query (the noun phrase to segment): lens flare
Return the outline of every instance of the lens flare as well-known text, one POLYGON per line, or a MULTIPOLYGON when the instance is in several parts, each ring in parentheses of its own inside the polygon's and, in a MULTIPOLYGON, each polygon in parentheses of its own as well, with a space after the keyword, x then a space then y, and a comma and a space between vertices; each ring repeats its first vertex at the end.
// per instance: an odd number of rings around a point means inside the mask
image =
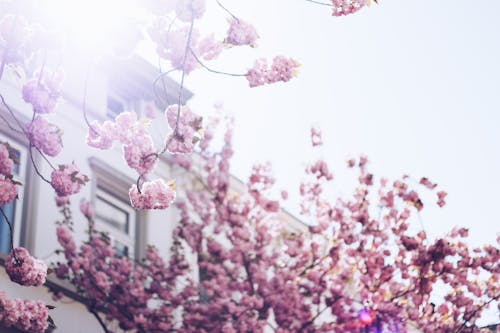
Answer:
POLYGON ((372 324, 375 318, 373 311, 371 311, 367 309, 362 309, 358 314, 358 318, 363 325, 367 326, 372 324))
POLYGON ((77 47, 78 49, 94 51, 103 51, 112 48, 120 47, 127 48, 127 45, 137 41, 140 33, 136 26, 142 18, 140 9, 134 1, 128 0, 91 0, 79 1, 57 0, 45 0, 39 3, 40 15, 42 15, 48 20, 52 21, 52 25, 63 31, 72 47, 77 47))

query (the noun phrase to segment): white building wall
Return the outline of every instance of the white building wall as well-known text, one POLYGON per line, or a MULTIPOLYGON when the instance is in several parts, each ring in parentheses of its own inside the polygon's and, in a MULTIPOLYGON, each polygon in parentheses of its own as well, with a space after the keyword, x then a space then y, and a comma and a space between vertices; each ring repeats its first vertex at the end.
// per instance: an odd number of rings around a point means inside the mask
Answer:
MULTIPOLYGON (((113 149, 104 151, 88 147, 84 141, 88 130, 83 117, 81 105, 83 97, 85 78, 88 65, 74 59, 65 66, 66 78, 63 85, 65 99, 56 109, 56 115, 46 118, 65 132, 62 137, 64 149, 58 156, 50 159, 54 165, 75 162, 83 173, 92 179, 78 194, 71 197, 71 207, 73 212, 75 240, 80 241, 86 239, 87 222, 79 211, 80 198, 92 199, 95 186, 90 159, 96 159, 109 167, 111 172, 115 170, 131 180, 130 185, 138 178, 136 172, 128 167, 122 155, 122 148, 117 144, 113 149)), ((55 194, 51 186, 35 175, 29 188, 25 186, 19 189, 25 195, 20 195, 20 200, 30 201, 30 210, 22 216, 22 223, 29 226, 30 234, 15 241, 15 246, 26 246, 34 256, 44 259, 47 263, 58 260, 54 251, 60 247, 57 241, 55 221, 60 220, 62 216, 55 204, 55 194)), ((82 304, 66 297, 60 302, 54 302, 45 287, 22 287, 10 281, 3 268, 0 268, 0 288, 10 298, 40 299, 57 307, 49 312, 58 327, 55 332, 85 333, 102 331, 97 321, 82 304)), ((143 225, 145 243, 155 245, 164 256, 168 256, 171 244, 171 234, 178 218, 175 208, 161 211, 142 212, 140 221, 143 225)), ((106 72, 95 66, 89 77, 86 103, 90 118, 105 118, 108 89, 106 72)), ((0 91, 11 108, 24 123, 32 116, 31 106, 22 100, 21 87, 5 75, 0 82, 0 91)), ((164 160, 160 160, 155 174, 151 175, 151 179, 162 177, 167 179, 171 178, 172 169, 164 160)), ((44 176, 49 179, 52 168, 35 152, 37 167, 44 176)), ((0 131, 8 136, 9 130, 0 119, 0 131)), ((164 121, 166 130, 166 121, 158 110, 158 121, 164 121)), ((4 107, 0 106, 1 115, 9 116, 4 107)), ((154 67, 144 68, 149 74, 154 73, 154 67)), ((0 263, 5 256, 0 253, 0 263)), ((141 68, 136 68, 132 70, 141 72, 141 68)), ((131 73, 138 76, 142 73, 131 73)), ((19 223, 15 228, 21 228, 19 223)))

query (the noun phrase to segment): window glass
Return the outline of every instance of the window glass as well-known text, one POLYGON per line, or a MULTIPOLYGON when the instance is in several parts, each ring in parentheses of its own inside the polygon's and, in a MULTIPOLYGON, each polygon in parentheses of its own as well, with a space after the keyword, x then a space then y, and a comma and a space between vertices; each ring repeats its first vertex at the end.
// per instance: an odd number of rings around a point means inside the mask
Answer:
MULTIPOLYGON (((24 168, 20 165, 25 163, 26 152, 22 152, 22 147, 14 143, 1 135, 0 136, 0 142, 3 143, 8 142, 11 149, 11 153, 13 160, 17 163, 14 163, 12 171, 14 178, 24 184, 24 174, 23 176, 24 168)), ((22 199, 16 199, 10 204, 2 206, 2 208, 5 214, 11 222, 14 230, 15 230, 20 222, 21 215, 22 199)), ((7 253, 11 250, 10 229, 3 215, 0 213, 0 253, 7 253)), ((20 193, 23 189, 22 186, 18 186, 18 190, 20 193)), ((14 234, 14 238, 16 238, 16 231, 14 234)))
POLYGON ((129 216, 128 212, 122 209, 117 205, 113 204, 101 195, 97 195, 96 206, 96 219, 102 222, 107 224, 121 232, 125 233, 129 232, 129 216))
POLYGON ((97 231, 106 233, 111 243, 119 256, 125 256, 134 257, 135 239, 135 227, 136 213, 129 203, 121 200, 116 196, 98 186, 95 197, 95 227, 97 231))

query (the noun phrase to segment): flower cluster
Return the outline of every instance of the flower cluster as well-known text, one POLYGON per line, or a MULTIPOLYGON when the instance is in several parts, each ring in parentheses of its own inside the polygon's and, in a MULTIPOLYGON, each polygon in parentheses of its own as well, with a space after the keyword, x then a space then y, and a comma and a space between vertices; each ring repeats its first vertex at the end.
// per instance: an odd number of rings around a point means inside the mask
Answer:
POLYGON ((11 174, 12 170, 14 164, 12 159, 10 158, 10 154, 8 146, 6 144, 0 143, 0 174, 4 175, 6 176, 11 174))
POLYGON ((188 74, 198 67, 198 61, 196 57, 200 60, 212 60, 219 56, 223 48, 222 43, 215 41, 213 35, 209 35, 205 37, 201 38, 197 29, 193 29, 190 36, 190 28, 185 26, 175 30, 169 27, 169 23, 162 19, 158 19, 150 31, 150 35, 152 39, 157 45, 157 53, 163 58, 169 60, 173 68, 181 70, 188 74), (190 41, 188 50, 186 47, 189 39, 190 41))
POLYGON ((140 193, 136 185, 132 186, 129 192, 129 195, 132 206, 138 209, 164 209, 170 206, 176 196, 175 187, 171 182, 167 183, 161 179, 143 183, 140 193))
POLYGON ((170 153, 175 154, 185 154, 193 152, 194 146, 195 143, 200 140, 202 127, 202 117, 198 116, 186 106, 182 106, 180 109, 179 120, 177 117, 179 108, 178 105, 171 105, 166 109, 165 114, 169 127, 175 132, 167 138, 168 145, 167 148, 170 153))
POLYGON ((26 130, 30 142, 44 153, 49 156, 53 157, 59 154, 62 148, 61 132, 57 126, 48 122, 44 117, 37 116, 33 121, 26 125, 26 130))
POLYGON ((2 206, 10 203, 16 198, 17 194, 17 189, 15 185, 15 184, 11 178, 2 174, 0 174, 0 206, 2 206))
POLYGON ((93 215, 93 209, 91 204, 89 201, 85 200, 82 199, 80 203, 80 212, 88 219, 92 219, 93 215))
POLYGON ((341 16, 351 14, 356 12, 362 8, 363 6, 367 5, 370 0, 331 0, 332 2, 332 15, 335 16, 341 16))
POLYGON ((10 155, 8 144, 0 143, 0 206, 2 206, 11 203, 17 196, 17 192, 16 183, 13 179, 12 170, 14 163, 10 155))
MULTIPOLYGON (((411 232, 410 221, 425 206, 417 190, 436 191, 439 187, 425 177, 418 183, 405 176, 393 182, 377 178, 368 171, 367 157, 349 160, 348 167, 354 170, 355 188, 351 196, 334 198, 323 187, 334 179, 326 162, 319 160, 306 166, 306 177, 301 187, 304 214, 312 224, 289 228, 286 224, 294 222, 291 217, 284 220, 278 200, 271 200, 275 184, 269 165, 258 165, 253 168, 245 193, 235 194, 229 188, 229 160, 232 154, 230 125, 225 133, 222 151, 212 151, 209 143, 214 136, 211 128, 216 122, 210 122, 201 144, 200 190, 196 187, 187 190, 185 199, 178 200, 176 205, 180 213, 180 221, 173 234, 173 250, 168 262, 162 260, 154 249, 148 249, 144 265, 134 265, 132 261, 117 254, 105 236, 92 235, 88 242, 77 248, 67 227, 61 225, 56 232, 67 260, 55 268, 56 275, 71 282, 87 301, 89 309, 104 309, 109 319, 115 319, 123 330, 166 331, 173 329, 174 313, 182 317, 182 332, 194 332, 201 327, 208 332, 262 332, 270 324, 278 332, 315 332, 408 331, 410 324, 426 332, 455 332, 466 326, 472 333, 481 331, 476 321, 487 305, 497 306, 500 295, 498 290, 500 250, 493 245, 471 250, 462 239, 468 233, 466 229, 454 229, 450 234, 432 241, 423 232, 411 232), (199 281, 192 281, 189 264, 184 259, 181 248, 198 256, 199 281), (153 298, 168 306, 147 307, 153 298), (438 301, 434 300, 434 289, 446 294, 438 301), (463 313, 473 314, 464 318, 463 313)), ((130 190, 131 202, 139 209, 168 205, 173 199, 173 189, 162 181, 144 182, 141 193, 135 186, 130 190)), ((172 115, 169 120, 170 126, 176 119, 172 115)))
POLYGON ((2 291, 0 291, 0 325, 7 328, 12 327, 20 330, 24 332, 43 333, 49 326, 49 320, 48 309, 44 303, 40 301, 25 300, 17 299, 8 299, 2 291))
MULTIPOLYGON (((196 294, 196 288, 188 287, 177 293, 176 279, 182 277, 187 271, 188 266, 183 257, 174 249, 168 265, 153 247, 148 248, 142 265, 135 265, 133 260, 123 256, 119 256, 104 236, 93 234, 89 241, 77 248, 70 232, 65 226, 59 226, 58 231, 58 238, 68 263, 59 263, 53 268, 59 278, 66 279, 75 285, 86 301, 86 306, 91 310, 105 310, 108 318, 116 320, 122 330, 126 331, 138 329, 145 332, 164 332, 172 330, 174 309, 183 299, 187 299, 196 294), (163 300, 170 304, 156 307, 150 307, 152 300, 163 300)), ((188 278, 183 280, 184 284, 192 282, 188 278)))
POLYGON ((55 170, 51 173, 51 184, 58 196, 63 197, 74 194, 79 192, 82 186, 89 180, 87 176, 80 173, 79 169, 74 163, 70 164, 60 165, 59 169, 55 170))
POLYGON ((60 90, 64 75, 61 70, 52 71, 48 69, 43 69, 43 72, 37 74, 25 83, 22 90, 23 98, 26 102, 32 104, 34 112, 42 114, 53 112, 57 104, 60 94, 60 90))
POLYGON ((29 52, 28 51, 29 47, 28 42, 30 38, 30 28, 26 19, 12 15, 5 15, 0 21, 0 54, 6 63, 17 63, 22 62, 29 52))
POLYGON ((5 270, 12 281, 24 286, 39 286, 45 283, 47 272, 47 267, 44 261, 32 257, 26 249, 22 247, 18 247, 11 250, 6 259, 5 266, 5 270))
POLYGON ((250 87, 254 87, 281 81, 286 82, 297 75, 297 70, 299 66, 298 62, 293 59, 282 56, 276 56, 273 60, 271 67, 269 67, 265 59, 260 59, 256 61, 253 68, 249 70, 246 76, 249 83, 250 87))
POLYGON ((240 19, 232 18, 228 21, 230 25, 224 42, 228 44, 237 46, 242 45, 247 45, 255 47, 255 43, 258 36, 256 29, 250 24, 240 19))
POLYGON ((321 130, 319 128, 311 127, 311 142, 313 147, 321 146, 323 145, 322 134, 321 130))
POLYGON ((135 112, 123 112, 116 117, 114 122, 108 120, 101 124, 94 122, 89 129, 87 140, 87 145, 101 149, 108 149, 112 147, 113 142, 118 141, 123 145, 124 158, 129 166, 137 171, 140 175, 146 175, 154 169, 157 160, 153 140, 151 136, 146 129, 143 121, 139 120, 135 112))
POLYGON ((136 136, 134 140, 123 146, 124 157, 128 165, 132 168, 136 170, 139 174, 144 175, 148 173, 153 169, 155 165, 157 160, 153 141, 151 137, 147 132, 143 131, 138 131, 136 136))

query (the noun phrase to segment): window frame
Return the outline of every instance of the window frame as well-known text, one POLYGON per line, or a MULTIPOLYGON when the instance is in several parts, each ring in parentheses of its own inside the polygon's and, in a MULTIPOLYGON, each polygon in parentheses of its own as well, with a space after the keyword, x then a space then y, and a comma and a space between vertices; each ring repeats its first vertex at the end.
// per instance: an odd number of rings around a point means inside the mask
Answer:
POLYGON ((135 242, 136 244, 136 229, 138 221, 136 210, 124 201, 110 193, 97 184, 95 196, 93 196, 94 204, 94 214, 95 230, 107 233, 110 239, 112 244, 116 241, 128 248, 127 252, 129 257, 134 258, 136 255, 135 242), (127 214, 128 225, 126 231, 122 231, 114 227, 109 223, 98 218, 98 206, 97 202, 101 200, 111 206, 113 206, 123 211, 127 214))
MULTIPOLYGON (((22 185, 18 187, 18 200, 16 198, 14 218, 14 247, 25 247, 29 252, 33 251, 36 239, 36 211, 38 204, 36 197, 40 181, 38 180, 29 155, 29 142, 25 135, 22 131, 11 128, 6 122, 7 120, 11 124, 16 124, 14 119, 3 106, 0 106, 0 114, 3 118, 0 122, 0 141, 9 143, 15 149, 20 151, 20 166, 19 175, 14 178, 21 181, 22 185)), ((17 118, 21 123, 25 123, 29 121, 25 116, 13 108, 17 118)), ((42 161, 40 157, 36 152, 32 157, 34 162, 38 164, 42 161)), ((6 253, 0 253, 0 265, 6 257, 6 253)))
MULTIPOLYGON (((111 241, 116 240, 124 245, 129 246, 128 257, 132 259, 139 260, 145 256, 147 227, 146 218, 146 212, 135 210, 130 204, 128 193, 131 185, 135 182, 132 178, 116 169, 115 169, 105 162, 95 157, 90 157, 88 161, 92 171, 91 184, 91 201, 95 210, 97 208, 96 204, 99 196, 104 196, 119 205, 122 204, 121 209, 134 213, 135 217, 129 227, 129 233, 126 235, 108 224, 95 219, 95 230, 107 233, 111 241)), ((94 210, 94 216, 98 212, 94 210)))

